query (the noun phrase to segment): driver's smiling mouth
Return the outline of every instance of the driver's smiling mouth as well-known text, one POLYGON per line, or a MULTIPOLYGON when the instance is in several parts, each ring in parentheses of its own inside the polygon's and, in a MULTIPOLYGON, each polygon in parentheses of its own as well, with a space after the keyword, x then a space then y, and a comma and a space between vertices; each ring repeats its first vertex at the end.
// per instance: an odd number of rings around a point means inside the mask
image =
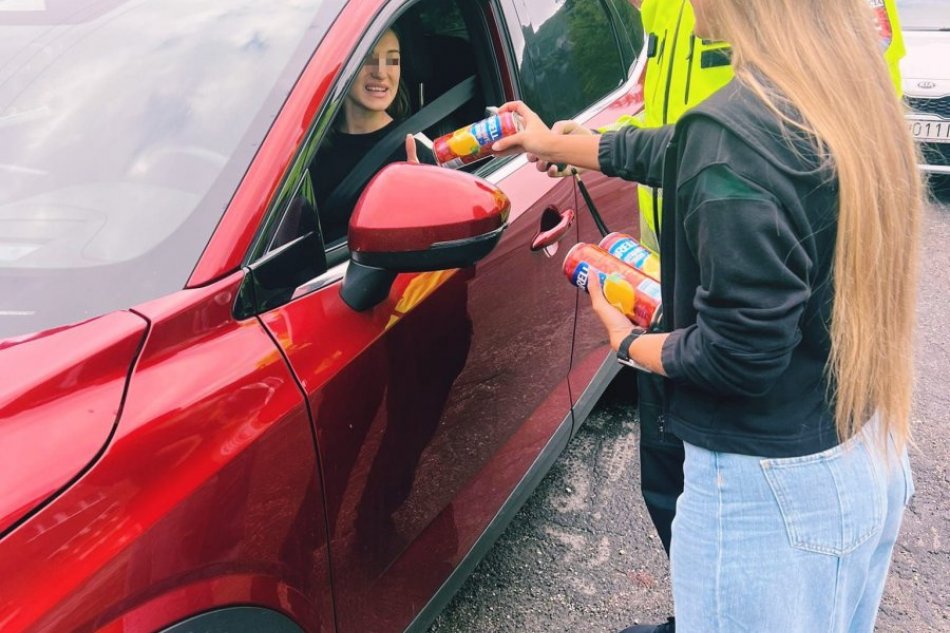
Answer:
POLYGON ((381 96, 387 95, 390 90, 390 86, 378 83, 374 83, 370 84, 364 84, 364 90, 372 95, 381 96))

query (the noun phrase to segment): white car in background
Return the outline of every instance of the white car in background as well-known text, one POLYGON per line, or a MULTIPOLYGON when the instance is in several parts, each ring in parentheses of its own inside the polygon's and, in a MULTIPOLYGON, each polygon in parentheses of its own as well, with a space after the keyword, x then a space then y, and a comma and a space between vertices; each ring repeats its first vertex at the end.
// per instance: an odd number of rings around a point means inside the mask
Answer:
POLYGON ((898 10, 905 38, 906 55, 901 64, 905 99, 910 109, 907 118, 912 133, 922 148, 923 158, 922 169, 933 174, 942 174, 944 180, 950 178, 950 0, 898 0, 898 10))

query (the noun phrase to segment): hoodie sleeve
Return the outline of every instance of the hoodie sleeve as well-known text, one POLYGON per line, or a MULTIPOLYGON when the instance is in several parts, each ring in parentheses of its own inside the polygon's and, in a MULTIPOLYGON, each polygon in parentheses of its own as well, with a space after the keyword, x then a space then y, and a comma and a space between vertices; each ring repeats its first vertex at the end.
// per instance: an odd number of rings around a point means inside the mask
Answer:
POLYGON ((608 176, 618 176, 625 180, 634 181, 656 187, 662 186, 663 163, 666 149, 672 139, 674 126, 666 126, 658 128, 643 128, 628 126, 616 131, 605 134, 600 138, 598 156, 601 171, 608 176))
POLYGON ((737 175, 727 165, 715 164, 705 168, 678 189, 678 208, 685 210, 684 233, 689 251, 698 264, 700 279, 692 301, 697 313, 696 324, 673 331, 664 344, 662 352, 663 367, 671 378, 689 382, 705 390, 725 395, 756 397, 768 392, 789 365, 792 352, 801 339, 799 323, 810 294, 809 275, 812 265, 787 214, 775 197, 762 187, 737 175))

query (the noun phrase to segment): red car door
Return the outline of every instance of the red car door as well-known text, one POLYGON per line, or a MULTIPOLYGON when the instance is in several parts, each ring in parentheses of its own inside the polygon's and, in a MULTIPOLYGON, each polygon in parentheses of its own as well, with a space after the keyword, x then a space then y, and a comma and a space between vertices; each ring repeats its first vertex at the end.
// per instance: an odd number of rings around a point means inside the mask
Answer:
MULTIPOLYGON (((463 561, 541 455, 556 455, 568 440, 573 420, 568 382, 576 302, 561 273, 561 253, 530 249, 540 229, 570 225, 575 195, 573 182, 544 179, 523 157, 511 159, 486 176, 511 199, 510 226, 493 252, 471 269, 398 275, 386 300, 363 313, 352 310, 340 298, 340 281, 346 264, 332 265, 328 271, 297 289, 293 299, 259 316, 282 350, 308 401, 316 434, 323 479, 332 576, 339 632, 403 631, 463 561)), ((381 22, 351 46, 373 41, 386 25, 381 22)), ((561 232, 566 245, 577 240, 573 225, 561 232)), ((341 29, 333 31, 324 46, 336 47, 341 29)), ((411 214, 414 209, 393 209, 393 213, 411 214)), ((499 74, 497 67, 480 70, 499 74)))
POLYGON ((510 226, 494 252, 472 269, 399 275, 386 301, 363 313, 356 313, 339 298, 339 267, 337 279, 261 317, 283 349, 310 402, 324 478, 334 588, 340 631, 402 631, 463 559, 544 448, 554 441, 559 451, 571 427, 570 397, 567 384, 575 310, 574 294, 564 291, 559 259, 528 249, 546 209, 573 206, 573 188, 569 182, 546 182, 523 168, 497 182, 512 198, 510 226))

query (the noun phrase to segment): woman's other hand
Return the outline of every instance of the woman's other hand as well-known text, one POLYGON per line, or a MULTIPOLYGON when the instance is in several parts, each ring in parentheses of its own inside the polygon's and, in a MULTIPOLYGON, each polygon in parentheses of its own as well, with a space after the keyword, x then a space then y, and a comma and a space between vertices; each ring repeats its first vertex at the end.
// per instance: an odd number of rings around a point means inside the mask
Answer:
POLYGON ((600 283, 599 275, 592 271, 588 278, 587 287, 593 309, 595 313, 607 330, 612 350, 617 351, 622 341, 630 332, 633 326, 630 320, 618 309, 607 301, 600 283))
MULTIPOLYGON (((588 291, 594 311, 607 330, 611 349, 617 352, 625 337, 633 330, 633 324, 621 311, 608 302, 604 295, 598 274, 591 274, 588 278, 588 291)), ((664 333, 642 335, 637 338, 627 351, 630 356, 635 358, 636 362, 648 371, 661 376, 667 375, 662 362, 662 353, 663 345, 670 334, 664 333)))
MULTIPOLYGON (((535 162, 538 171, 545 172, 552 178, 558 178, 572 175, 575 171, 582 174, 586 170, 582 168, 576 168, 567 164, 556 164, 539 159, 535 154, 528 154, 527 158, 529 162, 535 162)), ((551 129, 552 133, 562 135, 593 135, 592 131, 574 120, 563 120, 555 123, 551 129)))

